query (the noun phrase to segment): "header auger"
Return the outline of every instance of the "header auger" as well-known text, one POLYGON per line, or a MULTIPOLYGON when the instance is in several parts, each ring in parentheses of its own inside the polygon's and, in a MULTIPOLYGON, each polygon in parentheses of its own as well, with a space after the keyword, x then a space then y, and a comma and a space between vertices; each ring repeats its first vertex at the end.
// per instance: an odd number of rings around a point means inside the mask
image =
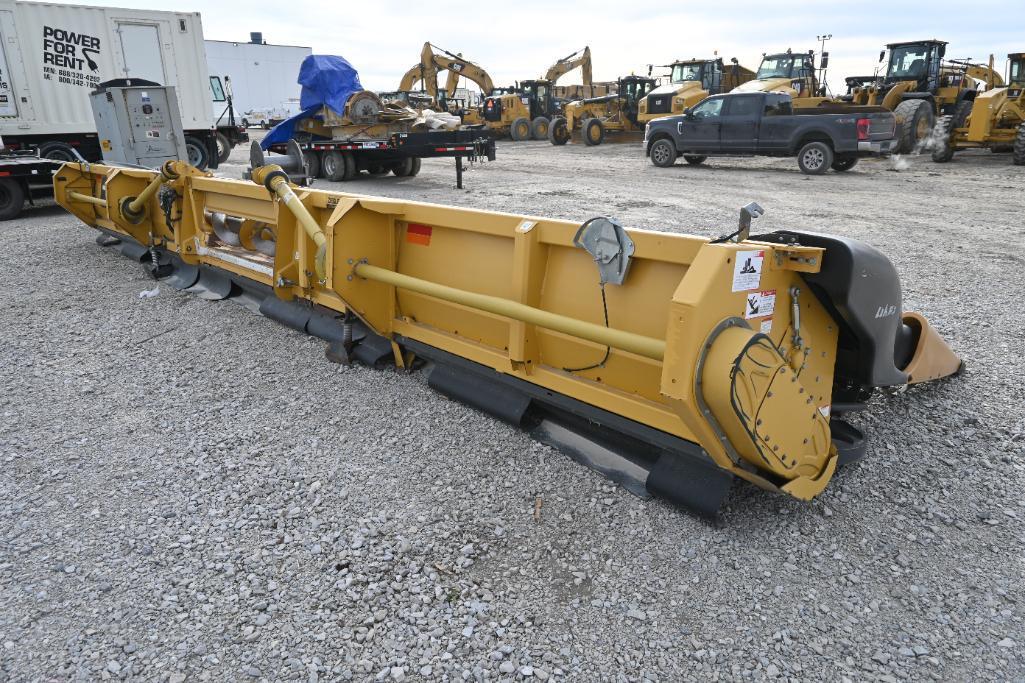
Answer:
POLYGON ((738 233, 718 240, 625 228, 604 216, 579 223, 296 187, 277 166, 254 169, 253 182, 217 179, 177 164, 166 173, 68 162, 55 176, 56 200, 84 222, 123 242, 126 253, 169 266, 171 283, 219 299, 244 291, 262 300, 259 310, 269 317, 328 341, 328 358, 410 368, 425 359, 431 387, 515 425, 609 475, 634 492, 659 494, 705 515, 715 514, 734 477, 806 500, 822 491, 839 465, 863 455, 866 441, 841 415, 859 408, 874 388, 899 386, 956 373, 961 363, 921 316, 901 313, 901 291, 894 268, 882 254, 854 239, 784 231, 749 237, 750 219, 761 211, 748 206, 738 233))

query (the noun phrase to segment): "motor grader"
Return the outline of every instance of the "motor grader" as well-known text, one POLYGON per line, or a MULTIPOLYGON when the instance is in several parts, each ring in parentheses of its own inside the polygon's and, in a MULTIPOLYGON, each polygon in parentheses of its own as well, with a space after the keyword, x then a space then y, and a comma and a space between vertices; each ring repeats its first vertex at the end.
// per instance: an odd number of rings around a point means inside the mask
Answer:
POLYGON ((564 115, 552 119, 548 134, 549 141, 554 145, 564 145, 569 142, 574 131, 579 131, 583 141, 588 147, 603 144, 607 133, 642 132, 646 123, 638 119, 639 106, 644 99, 658 84, 653 78, 631 75, 617 79, 617 93, 571 102, 565 106, 564 115))
POLYGON ((889 43, 879 56, 880 64, 889 54, 885 73, 864 85, 852 84, 851 93, 840 99, 857 105, 882 106, 896 114, 901 133, 898 153, 909 153, 920 148, 932 135, 937 117, 952 115, 956 128, 964 121, 981 86, 986 83, 990 88, 1003 82, 1000 76, 985 66, 964 61, 944 61, 948 42, 936 40, 889 43))
POLYGON ((494 92, 484 102, 482 109, 483 120, 491 130, 502 133, 507 132, 514 141, 548 139, 551 120, 562 113, 558 100, 554 96, 554 87, 559 78, 577 68, 581 68, 584 87, 593 83, 590 49, 586 47, 558 60, 549 67, 542 78, 520 81, 507 93, 494 92))
MULTIPOLYGON (((695 105, 710 95, 727 92, 755 77, 755 72, 740 66, 735 57, 729 66, 725 66, 721 58, 681 60, 664 66, 670 69, 668 83, 658 86, 639 102, 637 120, 642 123, 664 116, 680 114, 686 109, 695 105)), ((649 66, 649 77, 653 68, 649 66)))
MULTIPOLYGON (((55 200, 100 234, 101 245, 116 245, 168 285, 213 300, 241 296, 266 317, 326 341, 329 361, 425 370, 429 387, 507 422, 599 470, 639 496, 658 495, 705 515, 715 515, 735 479, 805 501, 823 492, 838 469, 866 454, 867 438, 843 418, 861 408, 878 387, 899 388, 957 373, 962 363, 921 314, 903 312, 898 274, 884 254, 852 238, 783 230, 752 236, 751 221, 763 212, 755 203, 742 208, 738 229, 717 239, 679 234, 680 216, 666 216, 665 232, 630 229, 601 214, 576 222, 293 186, 283 168, 272 163, 251 168, 251 181, 216 178, 177 160, 156 170, 67 162, 53 176, 55 200)), ((222 369, 231 358, 195 359, 222 369)), ((430 429, 430 419, 414 420, 414 429, 430 429)), ((139 352, 139 371, 147 368, 146 352, 139 352)))
MULTIPOLYGON (((956 109, 954 114, 943 115, 937 125, 935 135, 938 143, 932 154, 933 160, 940 163, 950 161, 957 150, 977 148, 989 149, 994 152, 1011 152, 1012 164, 1025 166, 1025 53, 1013 53, 1008 55, 1009 68, 1006 86, 992 87, 976 95, 967 114, 960 118, 963 108, 956 109)), ((993 71, 992 56, 988 68, 993 71)))

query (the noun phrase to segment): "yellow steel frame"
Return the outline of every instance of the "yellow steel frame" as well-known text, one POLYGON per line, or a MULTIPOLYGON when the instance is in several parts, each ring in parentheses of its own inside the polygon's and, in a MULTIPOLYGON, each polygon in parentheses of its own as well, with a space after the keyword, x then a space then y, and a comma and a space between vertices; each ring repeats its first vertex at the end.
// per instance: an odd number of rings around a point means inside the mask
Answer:
POLYGON ((801 274, 820 270, 822 249, 751 241, 711 243, 706 239, 669 232, 628 230, 635 247, 625 283, 605 286, 610 325, 605 326, 598 272, 590 254, 572 244, 579 225, 574 222, 294 187, 272 168, 257 169, 253 176, 272 189, 250 182, 214 178, 186 168, 166 184, 177 192, 170 229, 155 197, 149 197, 142 220, 130 221, 116 209, 124 197, 137 197, 159 177, 142 170, 67 163, 55 175, 55 197, 60 204, 89 225, 168 250, 187 263, 217 268, 268 285, 282 300, 306 300, 334 310, 354 313, 376 333, 390 339, 409 338, 700 445, 717 465, 760 486, 807 499, 822 490, 835 468, 836 452, 830 441, 828 423, 838 332, 835 321, 805 286, 801 274), (277 246, 273 256, 219 242, 207 216, 218 211, 272 231, 277 246), (752 251, 762 253, 763 267, 756 290, 734 290, 738 259, 752 251), (760 292, 775 294, 772 316, 744 319, 748 297, 760 292), (792 317, 796 298, 800 310, 798 335, 792 317), (585 370, 572 369, 600 363, 608 348, 607 362, 585 370))

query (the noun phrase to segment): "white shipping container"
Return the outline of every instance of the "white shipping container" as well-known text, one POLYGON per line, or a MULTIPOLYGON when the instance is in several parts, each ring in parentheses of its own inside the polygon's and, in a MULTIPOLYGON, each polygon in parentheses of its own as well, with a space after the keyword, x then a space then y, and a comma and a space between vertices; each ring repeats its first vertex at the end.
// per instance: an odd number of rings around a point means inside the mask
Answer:
POLYGON ((310 47, 292 46, 212 40, 206 40, 206 54, 211 83, 214 119, 221 117, 226 108, 224 93, 225 76, 230 77, 234 111, 237 122, 244 120, 253 125, 272 118, 284 118, 299 113, 300 86, 297 81, 301 62, 313 52, 310 47))
POLYGON ((184 129, 207 130, 214 127, 200 14, 0 0, 0 135, 52 135, 96 132, 88 95, 101 82, 123 78, 138 78, 176 87, 184 129))

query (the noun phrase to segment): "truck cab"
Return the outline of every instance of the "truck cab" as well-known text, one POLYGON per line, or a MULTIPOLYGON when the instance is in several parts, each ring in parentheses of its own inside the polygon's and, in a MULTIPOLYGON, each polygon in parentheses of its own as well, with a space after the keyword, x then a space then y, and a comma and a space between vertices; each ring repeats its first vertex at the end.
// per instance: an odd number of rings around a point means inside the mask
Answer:
POLYGON ((785 92, 795 99, 818 97, 819 87, 816 75, 814 52, 796 53, 789 50, 785 53, 765 54, 753 79, 734 88, 730 92, 744 93, 759 92, 785 92))
POLYGON ((721 58, 701 60, 697 59, 676 61, 670 64, 669 82, 654 88, 639 104, 637 117, 639 121, 645 122, 661 116, 681 113, 685 109, 696 104, 710 95, 726 92, 754 77, 754 73, 735 62, 729 66, 725 66, 721 58))

